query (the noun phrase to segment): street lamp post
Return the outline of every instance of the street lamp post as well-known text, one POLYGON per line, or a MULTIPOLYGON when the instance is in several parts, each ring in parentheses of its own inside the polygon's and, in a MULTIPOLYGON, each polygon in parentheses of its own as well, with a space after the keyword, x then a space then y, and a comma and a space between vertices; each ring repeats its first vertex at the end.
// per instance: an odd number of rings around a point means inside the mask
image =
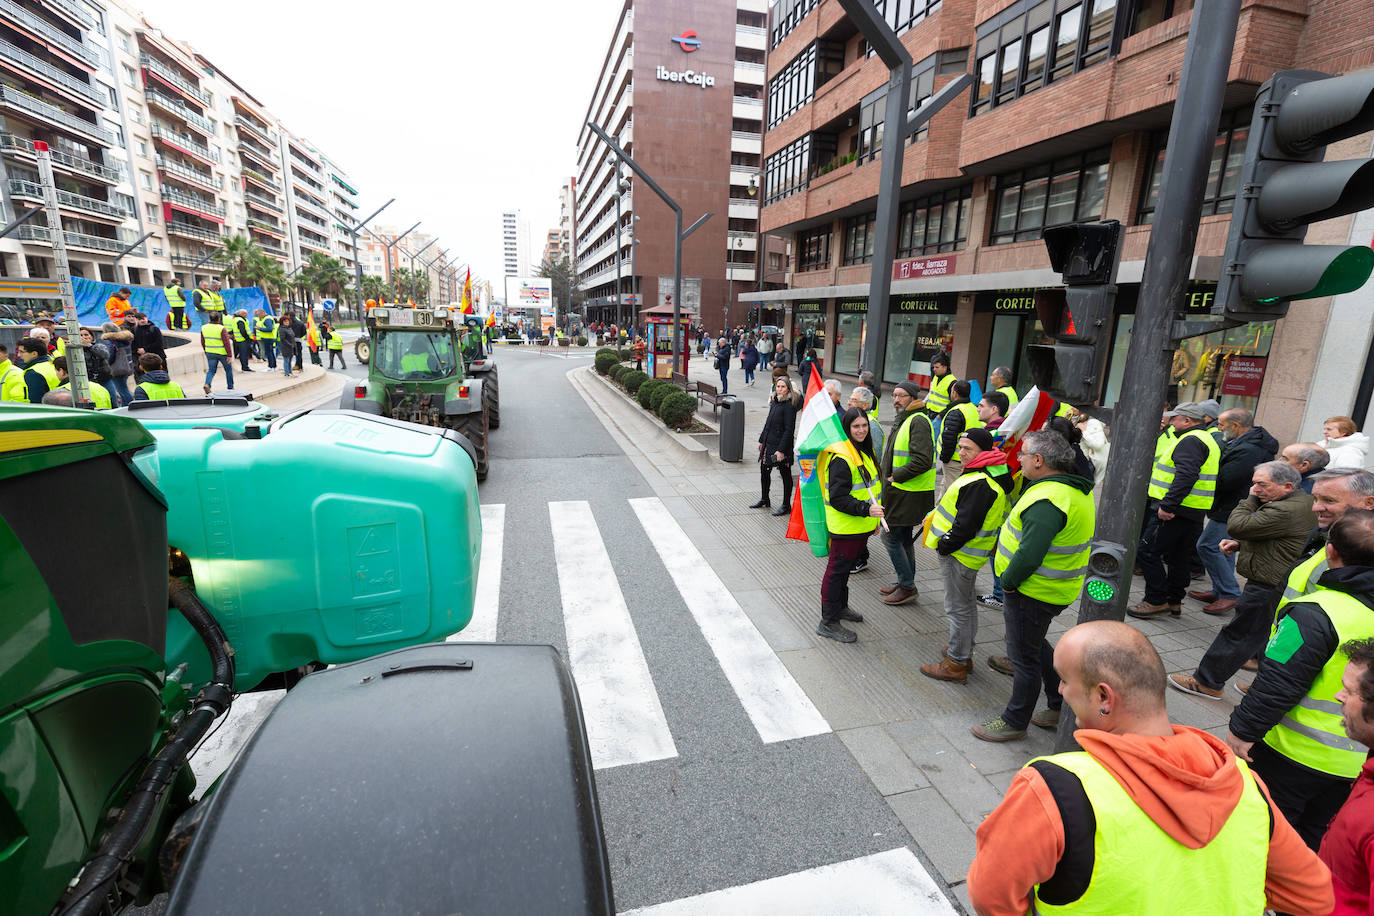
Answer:
POLYGON ((623 317, 621 311, 623 303, 622 290, 622 232, 621 228, 622 210, 622 199, 624 191, 630 187, 629 181, 620 175, 618 162, 613 157, 608 161, 615 166, 617 178, 615 194, 615 211, 616 215, 615 224, 616 264, 616 292, 615 296, 616 310, 616 321, 623 326, 623 317))
POLYGON ((385 279, 389 286, 392 279, 392 250, 416 228, 422 222, 417 220, 415 224, 393 237, 390 241, 386 241, 370 229, 365 230, 375 239, 387 249, 386 263, 387 275, 385 279))
POLYGON ((415 278, 416 274, 415 267, 417 257, 426 250, 438 241, 437 236, 416 252, 410 254, 411 266, 409 281, 409 298, 413 301, 415 295, 414 291, 415 287, 415 278))
POLYGON ((358 236, 360 231, 370 220, 374 218, 394 202, 393 197, 367 217, 348 229, 352 238, 355 266, 355 290, 357 297, 357 315, 361 323, 365 311, 362 287, 362 269, 361 260, 358 256, 358 236))
MULTIPOLYGON (((430 268, 436 263, 442 259, 448 254, 450 249, 446 249, 427 262, 421 262, 426 273, 427 281, 430 268)), ((426 304, 428 304, 428 289, 426 289, 426 304)))
MULTIPOLYGON (((733 285, 734 261, 732 257, 727 257, 727 275, 729 288, 726 305, 723 310, 724 329, 728 330, 731 325, 729 314, 734 304, 733 295, 733 285)), ((733 241, 732 247, 736 253, 741 250, 744 242, 743 238, 736 237, 733 241)), ((731 248, 727 248, 728 255, 731 248)))

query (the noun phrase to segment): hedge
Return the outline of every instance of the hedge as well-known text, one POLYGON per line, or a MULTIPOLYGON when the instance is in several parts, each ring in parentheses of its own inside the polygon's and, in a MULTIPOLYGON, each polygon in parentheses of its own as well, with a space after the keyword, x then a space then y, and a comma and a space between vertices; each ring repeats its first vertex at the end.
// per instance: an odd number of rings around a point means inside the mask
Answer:
POLYGON ((577 339, 577 345, 582 347, 586 346, 588 342, 588 338, 585 336, 579 336, 577 339))
POLYGON ((594 361, 594 365, 597 372, 602 375, 607 375, 611 367, 617 365, 620 361, 617 355, 612 352, 603 352, 596 355, 594 361))
POLYGON ((608 374, 611 379, 618 381, 621 375, 629 368, 624 364, 618 362, 609 368, 608 374))
POLYGON ((661 387, 656 388, 650 397, 649 408, 653 411, 657 412, 664 398, 673 390, 677 387, 669 382, 665 382, 661 387))
POLYGON ((622 361, 628 361, 634 358, 633 350, 628 348, 623 348, 618 351, 619 359, 622 361))
POLYGON ((669 383, 659 379, 648 379, 642 383, 637 392, 637 397, 641 405, 646 409, 652 410, 653 399, 653 395, 659 390, 669 383))
POLYGON ((623 372, 619 380, 627 392, 633 396, 637 393, 641 385, 648 379, 648 375, 642 371, 630 369, 629 371, 623 372))
POLYGON ((680 428, 687 424, 696 413, 697 400, 694 396, 671 385, 671 390, 667 392, 657 408, 658 415, 669 428, 680 428))
POLYGON ((616 356, 619 361, 619 351, 615 348, 603 347, 596 350, 595 356, 600 356, 603 354, 610 354, 616 356))

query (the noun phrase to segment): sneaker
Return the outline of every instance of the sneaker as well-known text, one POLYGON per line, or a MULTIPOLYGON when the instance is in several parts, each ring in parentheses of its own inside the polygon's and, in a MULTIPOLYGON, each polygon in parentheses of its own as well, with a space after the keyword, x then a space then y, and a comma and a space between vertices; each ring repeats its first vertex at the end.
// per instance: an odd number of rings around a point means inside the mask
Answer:
POLYGON ((1195 676, 1181 673, 1168 676, 1168 685, 1182 692, 1207 698, 1220 699, 1223 694, 1222 690, 1207 687, 1196 680, 1195 676))
POLYGON ((1152 619, 1169 616, 1181 617, 1181 605, 1175 604, 1153 604, 1145 601, 1141 602, 1127 609, 1127 613, 1132 617, 1139 619, 1152 619))
POLYGON ((998 672, 1008 676, 1014 676, 1014 667, 1008 656, 993 656, 988 658, 987 662, 989 667, 998 672))
POLYGON ((1044 729, 1052 730, 1057 729, 1060 720, 1061 710, 1047 707, 1040 710, 1033 715, 1030 720, 1031 724, 1044 729))
POLYGON ((854 611, 847 607, 841 611, 840 616, 842 620, 853 622, 863 622, 864 618, 862 614, 854 611))
POLYGON ((1248 694, 1248 693, 1252 684, 1248 683, 1236 682, 1234 685, 1235 689, 1243 696, 1248 694))
POLYGON ((843 643, 853 643, 857 641, 857 634, 839 623, 829 623, 822 621, 818 626, 816 631, 818 635, 843 643))
POLYGON ((978 604, 986 608, 1001 611, 1005 610, 1003 601, 997 598, 993 594, 977 595, 976 600, 978 604))
POLYGON ((993 742, 1006 742, 1025 738, 1027 733, 1025 729, 1017 729, 1012 727, 999 716, 991 721, 978 725, 972 726, 971 733, 981 740, 993 742))
POLYGON ((855 573, 863 571, 868 568, 868 561, 864 560, 855 564, 851 569, 851 573, 855 573))

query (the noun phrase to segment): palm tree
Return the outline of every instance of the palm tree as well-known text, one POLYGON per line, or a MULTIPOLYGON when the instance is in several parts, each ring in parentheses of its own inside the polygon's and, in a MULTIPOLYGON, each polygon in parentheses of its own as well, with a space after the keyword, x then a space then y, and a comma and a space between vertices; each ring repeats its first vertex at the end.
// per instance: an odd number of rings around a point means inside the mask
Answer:
POLYGON ((264 255, 254 266, 254 281, 269 295, 274 291, 280 293, 284 292, 287 285, 285 270, 280 261, 264 255))
POLYGON ((236 234, 223 236, 215 260, 225 265, 226 278, 251 281, 252 267, 256 259, 265 256, 258 244, 245 236, 236 234))
POLYGON ((391 292, 383 278, 373 275, 364 275, 362 286, 364 299, 380 302, 385 298, 391 298, 391 292))

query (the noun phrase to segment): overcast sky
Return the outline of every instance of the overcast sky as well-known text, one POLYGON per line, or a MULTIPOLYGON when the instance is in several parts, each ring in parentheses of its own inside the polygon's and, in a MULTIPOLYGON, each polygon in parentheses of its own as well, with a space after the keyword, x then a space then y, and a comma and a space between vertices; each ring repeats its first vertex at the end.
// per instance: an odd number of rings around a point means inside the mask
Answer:
POLYGON ((296 134, 306 137, 349 172, 360 192, 360 219, 393 196, 397 200, 375 221, 402 229, 418 219, 457 263, 471 262, 474 272, 493 279, 502 276, 500 213, 518 207, 530 222, 532 261, 542 254, 544 232, 557 227, 559 187, 574 170, 576 137, 620 10, 621 0, 531 0, 439 3, 404 0, 323 4, 273 0, 236 0, 232 3, 192 3, 181 0, 143 0, 138 4, 151 22, 173 38, 187 41, 252 93, 296 134))

